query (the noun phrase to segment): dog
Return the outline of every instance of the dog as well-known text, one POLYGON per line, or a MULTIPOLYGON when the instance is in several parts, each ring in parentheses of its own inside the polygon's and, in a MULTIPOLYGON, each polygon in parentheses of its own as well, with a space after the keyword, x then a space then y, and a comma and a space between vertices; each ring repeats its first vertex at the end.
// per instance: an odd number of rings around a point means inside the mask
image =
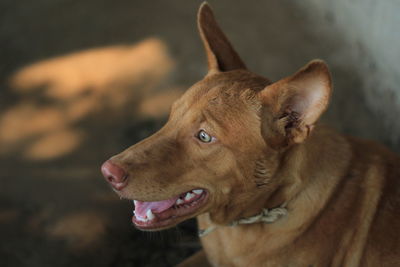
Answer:
POLYGON ((172 106, 169 119, 160 131, 111 158, 102 165, 103 175, 120 197, 133 200, 135 205, 133 223, 140 230, 152 231, 166 229, 190 218, 197 217, 203 249, 182 263, 183 266, 400 266, 400 157, 376 143, 342 135, 316 123, 327 107, 332 93, 332 80, 326 63, 314 59, 293 75, 273 83, 261 76, 249 71, 218 25, 208 4, 203 2, 198 13, 198 26, 207 56, 208 72, 204 79, 194 84, 172 106))

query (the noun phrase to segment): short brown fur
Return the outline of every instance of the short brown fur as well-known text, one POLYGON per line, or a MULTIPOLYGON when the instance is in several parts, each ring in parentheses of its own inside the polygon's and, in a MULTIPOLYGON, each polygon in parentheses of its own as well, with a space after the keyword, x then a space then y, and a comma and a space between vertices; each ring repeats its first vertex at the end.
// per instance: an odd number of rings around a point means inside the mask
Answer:
POLYGON ((400 158, 379 144, 341 135, 320 125, 313 127, 328 105, 332 89, 330 74, 324 62, 317 60, 311 62, 294 75, 274 83, 248 70, 216 23, 211 10, 206 3, 200 7, 198 19, 200 32, 207 53, 209 72, 205 78, 193 86, 173 105, 169 121, 159 132, 113 157, 111 161, 123 167, 129 174, 128 185, 118 193, 125 198, 147 201, 163 200, 195 188, 203 188, 210 194, 207 203, 191 215, 176 218, 169 227, 196 215, 200 229, 217 226, 216 230, 201 238, 204 250, 187 260, 182 266, 310 266, 400 266, 400 216, 400 158), (226 225, 235 220, 259 214, 262 209, 280 207, 285 202, 288 210, 288 215, 271 224, 258 223, 231 227, 226 225), (201 128, 216 138, 215 142, 208 144, 200 142, 195 136, 201 128))

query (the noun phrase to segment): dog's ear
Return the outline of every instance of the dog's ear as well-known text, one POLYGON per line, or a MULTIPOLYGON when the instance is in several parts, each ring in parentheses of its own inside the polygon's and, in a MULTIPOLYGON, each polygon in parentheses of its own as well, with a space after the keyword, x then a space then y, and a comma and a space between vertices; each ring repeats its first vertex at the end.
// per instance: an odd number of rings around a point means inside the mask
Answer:
POLYGON ((313 60, 293 75, 267 86, 259 94, 262 104, 262 133, 267 143, 276 148, 283 147, 296 143, 301 143, 307 138, 321 114, 324 112, 328 105, 332 89, 332 83, 330 74, 327 66, 322 60, 313 60))
POLYGON ((217 23, 215 19, 212 11, 209 5, 205 1, 200 7, 198 13, 198 26, 201 37, 206 51, 208 63, 208 67, 210 72, 217 71, 226 71, 238 69, 245 69, 246 67, 232 46, 229 41, 220 28, 217 23))

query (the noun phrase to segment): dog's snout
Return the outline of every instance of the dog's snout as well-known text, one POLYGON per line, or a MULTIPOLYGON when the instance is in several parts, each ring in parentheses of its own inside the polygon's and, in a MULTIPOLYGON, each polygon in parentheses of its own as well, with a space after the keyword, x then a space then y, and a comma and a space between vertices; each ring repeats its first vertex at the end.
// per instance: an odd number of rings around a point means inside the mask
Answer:
POLYGON ((127 183, 127 179, 128 175, 126 171, 121 167, 117 165, 109 160, 108 160, 102 165, 101 169, 102 173, 105 178, 111 185, 111 186, 117 190, 121 190, 125 187, 127 183))

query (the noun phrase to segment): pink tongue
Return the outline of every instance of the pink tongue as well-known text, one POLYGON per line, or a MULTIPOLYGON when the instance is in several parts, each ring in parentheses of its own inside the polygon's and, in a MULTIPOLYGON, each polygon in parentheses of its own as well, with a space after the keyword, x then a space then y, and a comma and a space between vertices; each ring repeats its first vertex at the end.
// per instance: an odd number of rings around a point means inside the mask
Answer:
POLYGON ((144 202, 135 200, 134 202, 135 206, 135 215, 142 217, 142 218, 146 216, 146 212, 150 209, 154 213, 160 213, 168 209, 174 205, 179 196, 166 200, 154 202, 144 202))

